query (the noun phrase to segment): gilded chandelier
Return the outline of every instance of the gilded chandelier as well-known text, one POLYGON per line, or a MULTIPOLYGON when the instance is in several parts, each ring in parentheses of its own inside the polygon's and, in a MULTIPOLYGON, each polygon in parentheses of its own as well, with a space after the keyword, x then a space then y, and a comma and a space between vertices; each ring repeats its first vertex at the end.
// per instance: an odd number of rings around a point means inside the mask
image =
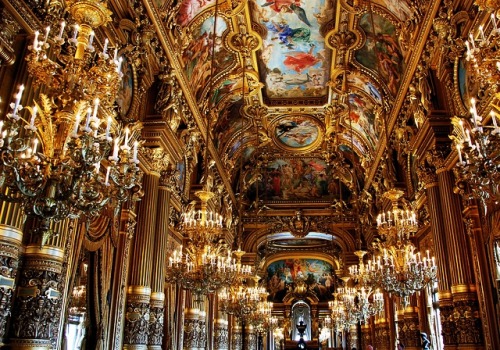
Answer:
POLYGON ((113 110, 122 75, 120 69, 122 59, 117 57, 117 50, 112 58, 107 51, 108 40, 104 42, 103 51, 98 53, 93 45, 94 29, 110 21, 110 13, 105 4, 96 0, 83 1, 70 1, 68 5, 69 11, 75 21, 72 37, 65 34, 66 23, 62 21, 55 36, 50 37, 51 30, 48 26, 42 35, 36 32, 27 60, 29 73, 34 79, 34 86, 45 86, 34 106, 22 108, 21 101, 24 86, 21 85, 5 121, 0 122, 1 147, 0 182, 4 200, 23 202, 26 214, 32 214, 42 219, 42 245, 50 236, 49 222, 67 218, 94 217, 107 205, 115 207, 128 198, 129 191, 140 182, 141 173, 138 164, 138 142, 130 147, 133 136, 130 128, 125 128, 115 120, 113 110), (101 172, 101 162, 105 169, 101 172))
MULTIPOLYGON (((462 118, 453 117, 452 121, 454 128, 450 137, 453 141, 459 158, 455 170, 458 180, 468 183, 472 187, 471 195, 482 202, 485 207, 491 203, 497 203, 500 198, 499 188, 500 178, 500 130, 497 119, 497 106, 493 104, 489 116, 485 118, 479 114, 475 98, 470 98, 470 117, 462 118)), ((495 92, 497 100, 499 96, 500 66, 500 52, 498 48, 500 44, 500 31, 497 22, 498 1, 490 0, 486 1, 482 0, 475 3, 482 9, 491 12, 491 16, 484 24, 480 26, 476 34, 471 33, 469 39, 466 43, 467 50, 466 59, 473 64, 477 74, 475 76, 483 90, 495 92)), ((459 186, 459 191, 464 189, 459 186)), ((461 194, 466 194, 464 190, 461 194)))
POLYGON ((242 275, 241 278, 237 278, 234 284, 225 288, 218 292, 219 310, 228 314, 236 316, 237 318, 244 319, 257 309, 260 302, 266 301, 268 293, 264 287, 258 285, 258 277, 254 277, 254 286, 250 286, 243 282, 246 276, 242 275))
POLYGON ((428 250, 426 256, 422 257, 410 240, 418 228, 418 224, 415 212, 408 207, 404 209, 399 208, 399 201, 403 193, 397 190, 391 190, 384 195, 392 201, 392 209, 385 213, 380 215, 377 221, 380 234, 384 241, 378 245, 379 255, 368 261, 367 268, 369 272, 371 281, 375 284, 381 286, 386 292, 395 294, 401 297, 404 307, 408 302, 408 297, 423 288, 436 278, 436 266, 434 257, 430 257, 428 250))
POLYGON ((476 106, 476 102, 474 98, 471 99, 471 115, 469 120, 465 120, 457 117, 452 117, 452 123, 454 127, 451 137, 455 145, 459 159, 456 165, 455 173, 457 174, 458 179, 469 183, 472 189, 471 193, 475 198, 480 200, 485 204, 492 202, 497 202, 500 198, 500 129, 497 123, 497 116, 495 112, 491 110, 490 117, 490 124, 487 124, 478 113, 476 106))
POLYGON ((198 191, 194 194, 200 198, 201 204, 201 209, 197 210, 193 207, 184 214, 181 229, 184 233, 187 240, 187 245, 174 252, 169 261, 166 278, 168 282, 176 283, 191 291, 198 297, 213 293, 218 289, 232 285, 236 279, 251 275, 252 272, 250 266, 242 265, 240 261, 232 257, 233 253, 223 239, 223 217, 209 210, 207 203, 215 194, 208 191, 198 191))

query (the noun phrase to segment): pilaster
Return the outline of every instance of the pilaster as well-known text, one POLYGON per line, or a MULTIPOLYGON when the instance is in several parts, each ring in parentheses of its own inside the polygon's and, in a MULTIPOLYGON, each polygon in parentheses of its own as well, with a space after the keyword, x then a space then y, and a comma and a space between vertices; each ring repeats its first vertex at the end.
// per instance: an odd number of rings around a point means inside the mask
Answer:
POLYGON ((358 333, 357 324, 353 325, 348 329, 348 349, 355 348, 357 349, 359 346, 359 342, 358 333))
POLYGON ((231 350, 241 350, 243 349, 242 344, 242 328, 238 321, 234 319, 233 320, 233 324, 231 332, 231 350))

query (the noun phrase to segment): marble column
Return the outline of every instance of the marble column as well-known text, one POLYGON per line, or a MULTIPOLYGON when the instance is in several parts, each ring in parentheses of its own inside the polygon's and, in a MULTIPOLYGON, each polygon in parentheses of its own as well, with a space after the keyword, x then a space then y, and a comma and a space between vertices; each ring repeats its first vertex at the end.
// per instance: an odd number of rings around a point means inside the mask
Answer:
POLYGON ((155 172, 143 175, 143 184, 144 196, 138 206, 137 225, 136 231, 133 242, 129 275, 129 283, 127 291, 125 322, 123 344, 123 349, 146 350, 148 346, 151 292, 151 280, 153 264, 151 262, 154 250, 155 225, 156 221, 159 180, 160 174, 155 172))

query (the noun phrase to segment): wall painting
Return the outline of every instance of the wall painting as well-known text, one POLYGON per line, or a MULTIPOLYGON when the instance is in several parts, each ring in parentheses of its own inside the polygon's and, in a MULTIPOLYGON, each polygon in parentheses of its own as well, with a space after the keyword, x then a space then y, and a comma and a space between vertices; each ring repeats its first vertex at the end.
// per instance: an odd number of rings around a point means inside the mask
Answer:
POLYGON ((281 302, 287 293, 294 288, 297 279, 304 279, 306 284, 318 297, 321 301, 330 300, 334 291, 334 272, 331 264, 325 261, 317 259, 287 259, 273 262, 267 268, 267 274, 266 279, 269 295, 269 300, 275 302, 281 302))
MULTIPOLYGON (((335 170, 330 168, 322 158, 314 158, 298 157, 296 158, 281 158, 270 161, 265 168, 257 169, 260 177, 260 180, 253 183, 248 190, 247 197, 252 200, 256 198, 257 190, 260 198, 270 201, 330 201, 340 198, 340 191, 342 191, 342 198, 347 199, 350 195, 345 185, 339 181, 333 173, 335 170)), ((247 182, 251 182, 252 176, 256 175, 250 171, 245 176, 247 182)))

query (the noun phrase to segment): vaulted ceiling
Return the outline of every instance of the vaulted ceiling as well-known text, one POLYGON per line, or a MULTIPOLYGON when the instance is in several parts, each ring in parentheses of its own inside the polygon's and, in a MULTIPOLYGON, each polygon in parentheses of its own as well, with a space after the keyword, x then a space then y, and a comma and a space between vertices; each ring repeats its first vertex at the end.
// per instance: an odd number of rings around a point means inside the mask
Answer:
MULTIPOLYGON (((382 202, 381 193, 395 186, 413 189, 412 196, 417 185, 409 170, 409 164, 387 140, 411 131, 417 120, 410 119, 400 120, 400 109, 408 100, 408 89, 415 89, 415 72, 440 2, 423 0, 405 0, 396 2, 387 0, 301 0, 182 0, 174 1, 156 0, 148 10, 162 21, 158 25, 165 36, 159 41, 167 47, 173 72, 200 129, 200 139, 208 137, 202 129, 209 129, 211 157, 228 192, 228 198, 241 213, 244 225, 243 244, 247 252, 266 254, 266 250, 284 254, 298 246, 292 241, 300 238, 302 249, 310 245, 326 252, 351 252, 374 237, 370 226, 382 202), (303 238, 309 232, 317 232, 319 236, 303 238), (364 230, 358 230, 360 223, 366 224, 364 230), (285 233, 277 238, 269 235, 285 233)), ((178 134, 188 139, 182 132, 194 128, 182 117, 173 123, 178 134)))

